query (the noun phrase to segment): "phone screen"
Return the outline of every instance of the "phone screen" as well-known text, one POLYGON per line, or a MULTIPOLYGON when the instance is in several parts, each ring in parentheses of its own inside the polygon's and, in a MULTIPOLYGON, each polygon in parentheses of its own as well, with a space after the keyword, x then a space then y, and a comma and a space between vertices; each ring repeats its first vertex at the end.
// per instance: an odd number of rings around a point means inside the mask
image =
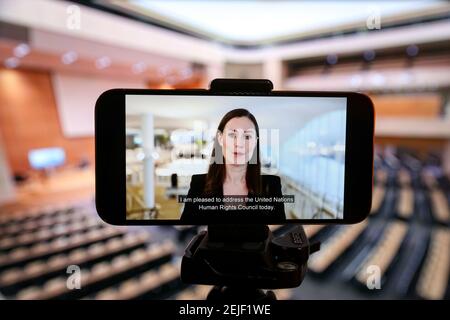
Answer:
POLYGON ((270 221, 280 222, 292 219, 344 219, 344 211, 347 97, 286 97, 235 96, 150 95, 126 94, 125 98, 126 156, 126 220, 180 220, 197 222, 206 216, 226 219, 230 217, 247 220, 270 217, 270 221))

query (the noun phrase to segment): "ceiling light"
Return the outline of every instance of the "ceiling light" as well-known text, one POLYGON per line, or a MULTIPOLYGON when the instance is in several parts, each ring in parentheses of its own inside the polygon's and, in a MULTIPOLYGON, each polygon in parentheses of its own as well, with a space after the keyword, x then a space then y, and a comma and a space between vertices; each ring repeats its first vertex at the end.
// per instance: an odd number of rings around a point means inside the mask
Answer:
POLYGON ((363 53, 364 60, 365 59, 367 61, 371 61, 375 59, 376 55, 376 54, 374 50, 368 50, 363 53))
POLYGON ((72 51, 68 51, 62 55, 61 60, 63 64, 69 65, 73 63, 78 59, 78 55, 76 52, 72 51))
POLYGON ((414 45, 410 45, 406 48, 406 52, 408 56, 413 57, 417 56, 417 55, 419 51, 419 50, 418 46, 414 45))
POLYGON ((111 60, 110 58, 106 56, 101 56, 103 57, 98 58, 95 63, 97 69, 103 69, 108 68, 111 64, 111 60))
POLYGON ((338 61, 338 56, 335 54, 331 54, 326 57, 326 59, 327 63, 331 65, 335 65, 338 61))
POLYGON ((9 57, 11 58, 7 58, 4 62, 5 67, 9 69, 12 69, 18 67, 20 63, 20 60, 18 58, 14 57, 9 57))
POLYGON ((29 44, 21 43, 14 48, 13 52, 16 58, 21 58, 29 54, 30 50, 29 44))
POLYGON ((132 68, 132 72, 136 74, 139 74, 145 72, 147 69, 147 64, 144 62, 138 62, 134 64, 133 64, 132 68))

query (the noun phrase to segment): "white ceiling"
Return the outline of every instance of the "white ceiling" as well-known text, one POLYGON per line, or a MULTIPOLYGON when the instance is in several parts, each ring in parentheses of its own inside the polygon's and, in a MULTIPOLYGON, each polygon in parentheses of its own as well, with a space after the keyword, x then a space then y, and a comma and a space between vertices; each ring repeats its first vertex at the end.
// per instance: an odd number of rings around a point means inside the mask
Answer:
POLYGON ((432 0, 428 1, 308 1, 207 1, 194 0, 182 1, 178 0, 168 1, 157 0, 153 1, 137 0, 110 0, 100 2, 112 4, 119 7, 134 11, 136 13, 220 40, 238 43, 255 43, 278 39, 320 31, 337 29, 353 24, 360 24, 364 26, 368 18, 379 12, 382 26, 383 20, 396 16, 402 16, 414 14, 421 14, 428 10, 436 9, 447 5, 445 1, 432 0))

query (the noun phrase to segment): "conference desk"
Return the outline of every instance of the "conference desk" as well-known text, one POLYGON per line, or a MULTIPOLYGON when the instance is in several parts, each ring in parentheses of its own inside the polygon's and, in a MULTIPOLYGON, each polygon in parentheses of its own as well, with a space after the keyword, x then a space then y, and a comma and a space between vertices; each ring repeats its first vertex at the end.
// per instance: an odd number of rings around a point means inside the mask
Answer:
POLYGON ((89 201, 93 200, 95 193, 95 172, 93 168, 80 169, 78 168, 70 168, 59 170, 45 176, 39 175, 32 176, 29 181, 15 187, 15 198, 0 206, 0 213, 32 208, 38 206, 52 205, 60 203, 64 203, 68 202, 73 203, 89 201))

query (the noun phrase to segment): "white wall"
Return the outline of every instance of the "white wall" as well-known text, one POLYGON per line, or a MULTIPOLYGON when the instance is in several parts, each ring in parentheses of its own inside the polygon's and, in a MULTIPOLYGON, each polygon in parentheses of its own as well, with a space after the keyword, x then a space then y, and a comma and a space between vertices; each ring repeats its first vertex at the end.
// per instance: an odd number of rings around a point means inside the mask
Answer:
POLYGON ((145 88, 145 84, 140 82, 99 78, 92 77, 88 78, 82 75, 75 75, 56 73, 52 75, 52 79, 55 96, 60 122, 64 136, 71 138, 76 137, 83 137, 94 136, 94 112, 96 100, 102 92, 114 88, 145 88))

